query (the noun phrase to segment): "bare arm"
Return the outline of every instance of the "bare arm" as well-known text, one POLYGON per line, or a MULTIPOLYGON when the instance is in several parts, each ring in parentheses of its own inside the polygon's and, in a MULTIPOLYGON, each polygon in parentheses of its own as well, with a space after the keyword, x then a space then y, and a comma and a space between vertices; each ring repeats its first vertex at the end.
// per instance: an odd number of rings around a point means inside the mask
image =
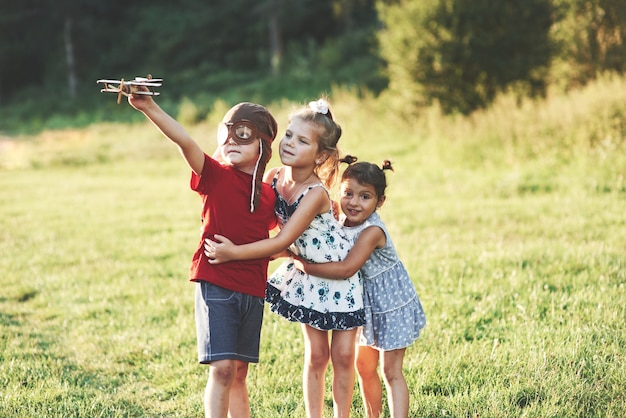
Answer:
POLYGON ((291 245, 306 229, 317 214, 328 211, 330 203, 326 192, 321 186, 310 190, 301 201, 296 211, 276 236, 248 244, 236 245, 222 235, 215 235, 213 240, 205 239, 205 253, 209 258, 210 264, 217 264, 228 261, 254 259, 268 257, 281 252, 291 245))
POLYGON ((278 167, 275 167, 267 170, 266 171, 263 178, 263 182, 268 183, 266 184, 271 184, 273 179, 275 175, 278 170, 278 167))
POLYGON ((297 268, 309 274, 330 279, 345 279, 350 277, 356 273, 364 264, 376 248, 380 248, 385 245, 386 239, 384 232, 378 227, 369 227, 361 232, 356 242, 344 260, 338 262, 318 263, 309 263, 300 258, 295 261, 297 268))
POLYGON ((131 95, 128 99, 129 104, 135 109, 140 111, 158 128, 161 133, 177 145, 181 153, 192 170, 197 174, 201 174, 204 163, 204 152, 179 123, 164 111, 160 107, 150 96, 142 95, 131 95))

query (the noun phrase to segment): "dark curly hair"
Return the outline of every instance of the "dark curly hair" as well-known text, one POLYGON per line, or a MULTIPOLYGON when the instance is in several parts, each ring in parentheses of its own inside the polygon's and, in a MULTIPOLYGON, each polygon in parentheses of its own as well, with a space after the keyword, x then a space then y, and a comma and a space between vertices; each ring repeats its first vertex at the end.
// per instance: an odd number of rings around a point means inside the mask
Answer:
POLYGON ((384 170, 389 170, 394 171, 390 160, 384 160, 382 166, 367 162, 357 162, 357 157, 347 155, 339 161, 349 165, 344 171, 342 175, 342 181, 353 179, 362 184, 368 184, 373 186, 379 200, 384 196, 387 185, 387 179, 384 170))

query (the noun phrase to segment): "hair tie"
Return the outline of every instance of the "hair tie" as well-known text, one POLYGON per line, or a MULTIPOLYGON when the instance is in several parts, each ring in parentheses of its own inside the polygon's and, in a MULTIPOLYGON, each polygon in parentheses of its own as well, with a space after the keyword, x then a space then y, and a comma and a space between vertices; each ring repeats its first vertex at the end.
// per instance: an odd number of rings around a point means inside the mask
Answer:
POLYGON ((309 102, 309 108, 317 113, 328 115, 329 110, 329 106, 327 102, 323 99, 318 99, 320 100, 309 102))
POLYGON ((356 157, 351 155, 347 155, 338 161, 345 163, 349 165, 357 161, 359 159, 356 157))
POLYGON ((393 173, 394 171, 392 164, 390 160, 384 160, 382 165, 381 168, 383 170, 391 170, 393 173))

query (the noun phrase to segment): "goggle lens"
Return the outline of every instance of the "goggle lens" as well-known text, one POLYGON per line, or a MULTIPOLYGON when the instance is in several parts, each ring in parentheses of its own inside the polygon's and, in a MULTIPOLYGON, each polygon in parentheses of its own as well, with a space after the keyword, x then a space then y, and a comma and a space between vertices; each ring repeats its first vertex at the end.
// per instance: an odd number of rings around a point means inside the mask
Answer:
POLYGON ((253 131, 249 126, 241 124, 237 124, 239 125, 235 125, 233 130, 234 132, 236 137, 241 140, 246 140, 252 137, 253 133, 253 131))
POLYGON ((237 144, 244 145, 251 143, 259 136, 256 127, 252 122, 246 120, 242 120, 232 123, 221 123, 218 128, 218 143, 221 145, 225 144, 228 138, 232 138, 237 144))

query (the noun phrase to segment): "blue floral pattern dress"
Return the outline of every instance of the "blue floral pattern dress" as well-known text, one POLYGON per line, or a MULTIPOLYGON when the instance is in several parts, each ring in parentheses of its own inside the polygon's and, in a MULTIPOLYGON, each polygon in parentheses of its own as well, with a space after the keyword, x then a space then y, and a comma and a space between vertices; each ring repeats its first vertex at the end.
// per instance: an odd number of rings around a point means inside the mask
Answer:
MULTIPOLYGON (((365 321, 364 317, 362 280, 359 272, 346 280, 331 280, 307 274, 295 268, 293 259, 289 258, 278 267, 269 278, 266 291, 266 299, 272 311, 290 321, 303 323, 320 330, 347 330, 363 325, 365 321)), ((289 248, 291 252, 313 263, 340 261, 347 255, 351 247, 351 242, 334 216, 331 208, 328 212, 316 215, 310 225, 289 248)), ((312 188, 324 186, 320 183, 308 187, 293 204, 289 205, 276 191, 277 175, 271 184, 277 196, 276 209, 280 224, 284 225, 296 210, 300 201, 312 188)))
POLYGON ((343 227, 345 231, 355 243, 360 233, 368 227, 376 226, 382 229, 386 237, 386 245, 379 249, 375 249, 360 270, 363 276, 364 296, 364 306, 366 318, 366 323, 362 330, 358 343, 385 351, 398 349, 407 347, 419 337, 421 330, 426 326, 426 317, 417 293, 407 271, 398 256, 387 229, 376 211, 363 224, 353 227, 343 227))

